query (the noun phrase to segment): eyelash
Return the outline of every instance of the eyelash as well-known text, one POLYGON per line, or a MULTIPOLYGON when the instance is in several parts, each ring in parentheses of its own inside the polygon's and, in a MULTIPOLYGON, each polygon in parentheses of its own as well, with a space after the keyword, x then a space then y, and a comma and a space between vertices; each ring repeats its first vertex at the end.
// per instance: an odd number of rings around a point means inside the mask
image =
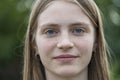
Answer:
POLYGON ((86 31, 84 29, 80 28, 75 28, 71 30, 73 31, 72 32, 73 34, 78 36, 84 33, 86 31))
MULTIPOLYGON (((53 28, 49 29, 45 29, 44 31, 44 34, 48 36, 49 37, 53 37, 57 35, 58 35, 59 31, 55 29, 51 29, 53 28)), ((70 33, 76 36, 78 36, 82 35, 85 31, 85 29, 81 28, 74 28, 70 30, 70 33)))
POLYGON ((58 31, 54 29, 46 29, 44 33, 48 36, 52 37, 53 36, 57 35, 58 31))

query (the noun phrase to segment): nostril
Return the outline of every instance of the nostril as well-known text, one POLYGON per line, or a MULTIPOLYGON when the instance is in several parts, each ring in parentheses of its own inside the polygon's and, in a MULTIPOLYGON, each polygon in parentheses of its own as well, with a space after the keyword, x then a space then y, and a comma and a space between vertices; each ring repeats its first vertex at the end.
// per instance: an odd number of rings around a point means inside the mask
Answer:
POLYGON ((58 43, 57 46, 59 49, 67 50, 73 48, 74 44, 71 42, 60 42, 62 43, 58 43))

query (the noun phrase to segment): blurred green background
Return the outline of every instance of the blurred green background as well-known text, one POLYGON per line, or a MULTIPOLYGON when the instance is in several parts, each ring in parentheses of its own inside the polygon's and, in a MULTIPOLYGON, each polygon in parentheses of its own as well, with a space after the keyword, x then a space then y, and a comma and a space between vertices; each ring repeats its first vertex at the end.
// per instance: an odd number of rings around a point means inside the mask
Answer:
MULTIPOLYGON (((23 58, 23 53, 24 41, 24 37, 27 26, 27 24, 31 7, 33 2, 33 0, 1 0, 0 3, 0 80, 22 80, 22 76, 23 58)), ((98 5, 103 13, 104 23, 104 28, 105 36, 112 51, 111 52, 112 59, 110 59, 111 63, 110 62, 111 76, 111 80, 120 80, 120 52, 119 54, 120 50, 120 0, 95 0, 98 5)))

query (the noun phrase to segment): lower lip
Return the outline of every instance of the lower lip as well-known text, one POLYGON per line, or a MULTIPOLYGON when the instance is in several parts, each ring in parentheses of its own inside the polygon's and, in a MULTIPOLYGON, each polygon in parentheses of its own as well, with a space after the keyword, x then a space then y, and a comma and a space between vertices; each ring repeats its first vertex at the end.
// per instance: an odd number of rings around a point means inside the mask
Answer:
POLYGON ((71 57, 69 58, 56 58, 57 61, 64 62, 70 62, 76 59, 76 58, 71 57))

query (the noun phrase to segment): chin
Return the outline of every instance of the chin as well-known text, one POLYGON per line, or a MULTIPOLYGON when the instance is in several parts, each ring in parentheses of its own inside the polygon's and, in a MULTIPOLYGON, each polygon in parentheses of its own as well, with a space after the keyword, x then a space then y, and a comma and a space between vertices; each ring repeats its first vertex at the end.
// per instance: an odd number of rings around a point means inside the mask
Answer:
POLYGON ((59 76, 63 77, 67 77, 65 78, 70 77, 68 78, 76 76, 80 73, 80 71, 74 68, 70 69, 72 68, 66 68, 68 69, 64 69, 60 71, 58 72, 60 73, 57 72, 59 76))

